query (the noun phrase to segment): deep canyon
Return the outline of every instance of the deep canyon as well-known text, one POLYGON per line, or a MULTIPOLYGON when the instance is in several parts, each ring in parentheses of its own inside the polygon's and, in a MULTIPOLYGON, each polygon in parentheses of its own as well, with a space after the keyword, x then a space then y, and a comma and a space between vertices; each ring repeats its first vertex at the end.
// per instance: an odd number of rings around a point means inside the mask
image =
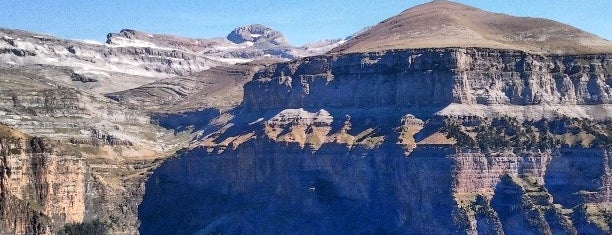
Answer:
POLYGON ((71 40, 17 30, 0 29, 0 234, 63 234, 95 228, 110 234, 610 234, 612 230, 612 42, 556 21, 491 13, 449 1, 435 1, 412 8, 346 39, 327 40, 298 47, 290 45, 280 32, 259 24, 238 27, 224 38, 197 39, 127 30, 109 34, 104 44, 71 40))

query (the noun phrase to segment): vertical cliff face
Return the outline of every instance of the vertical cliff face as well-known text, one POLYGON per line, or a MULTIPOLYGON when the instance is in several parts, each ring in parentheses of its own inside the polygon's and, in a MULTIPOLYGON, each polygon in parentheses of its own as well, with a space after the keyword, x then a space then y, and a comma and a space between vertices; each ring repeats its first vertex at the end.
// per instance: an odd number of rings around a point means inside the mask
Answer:
POLYGON ((137 208, 144 193, 143 184, 149 169, 155 167, 156 162, 142 157, 132 160, 122 160, 118 163, 114 163, 104 158, 117 154, 113 151, 131 151, 124 146, 108 147, 112 143, 96 142, 99 144, 87 143, 72 143, 46 138, 32 137, 4 125, 0 124, 0 166, 2 170, 0 176, 0 227, 3 234, 54 234, 63 229, 66 224, 82 225, 87 226, 93 223, 97 223, 112 233, 121 234, 134 234, 138 225, 137 208))
POLYGON ((383 231, 399 233, 415 232, 422 233, 440 233, 448 230, 461 231, 461 225, 455 224, 451 215, 455 204, 452 198, 452 176, 446 173, 451 171, 453 161, 436 150, 424 150, 416 152, 413 158, 391 157, 384 151, 376 151, 344 154, 333 152, 314 155, 306 151, 301 151, 297 146, 285 148, 269 143, 256 142, 218 156, 208 155, 203 150, 193 151, 166 163, 150 178, 140 211, 142 224, 141 234, 204 233, 285 233, 291 231, 297 233, 374 233, 383 231), (163 208, 173 208, 165 216, 155 212, 163 208), (431 165, 431 159, 435 159, 439 164, 431 165))
POLYGON ((37 234, 53 234, 67 224, 85 224, 98 220, 115 233, 137 233, 137 207, 142 197, 143 183, 150 169, 156 166, 158 160, 177 150, 188 136, 178 136, 151 123, 149 116, 145 113, 124 107, 106 98, 88 93, 63 84, 57 84, 54 79, 55 73, 63 74, 63 71, 47 70, 37 74, 28 68, 0 69, 0 126, 6 124, 21 132, 14 137, 15 131, 10 131, 13 141, 3 147, 4 185, 3 192, 7 199, 2 232, 20 234, 30 231, 37 234), (48 149, 30 147, 30 139, 35 137, 48 149), (29 148, 39 149, 32 153, 29 148))
POLYGON ((315 155, 306 149, 302 150, 296 145, 280 145, 267 141, 254 141, 218 155, 207 153, 202 149, 184 153, 162 165, 149 179, 144 200, 140 208, 141 234, 205 233, 283 233, 291 231, 298 233, 331 233, 335 232, 366 233, 386 232, 397 233, 478 233, 483 234, 524 232, 536 234, 557 233, 572 233, 590 231, 609 232, 609 225, 604 224, 609 214, 598 217, 583 216, 585 221, 604 221, 585 230, 574 217, 581 215, 580 205, 591 205, 595 208, 606 208, 609 190, 601 187, 601 181, 609 181, 610 176, 601 171, 585 173, 580 166, 558 167, 559 162, 580 162, 586 157, 590 163, 599 164, 610 160, 611 156, 598 150, 564 150, 560 152, 528 152, 475 153, 455 152, 454 148, 418 147, 407 158, 399 153, 400 146, 386 146, 370 151, 352 151, 344 146, 324 146, 315 155), (560 174, 569 174, 586 180, 558 180, 560 174), (566 198, 577 198, 580 202, 569 205, 566 198))
POLYGON ((72 41, 0 28, 0 73, 0 234, 47 234, 96 226, 113 234, 293 234, 386 234, 608 234, 612 232, 612 57, 612 43, 574 28, 551 21, 494 14, 446 1, 436 1, 407 11, 361 33, 328 54, 274 64, 270 63, 322 52, 343 40, 296 48, 286 44, 281 34, 259 25, 238 28, 226 39, 191 39, 126 30, 108 36, 108 46, 72 41), (264 61, 230 66, 219 61, 234 63, 260 58, 264 61))
POLYGON ((7 129, 2 125, 2 135, 0 139, 0 146, 2 173, 1 185, 3 231, 19 234, 45 234, 53 232, 58 224, 82 222, 86 216, 86 195, 98 190, 90 186, 94 181, 87 169, 83 160, 77 157, 69 156, 59 156, 55 154, 49 145, 39 138, 32 138, 7 129))
MULTIPOLYGON (((456 180, 454 195, 461 208, 466 211, 471 223, 471 231, 481 233, 488 231, 503 231, 507 234, 516 232, 540 234, 573 233, 590 231, 581 225, 574 217, 581 214, 580 205, 595 205, 600 208, 609 208, 608 194, 611 192, 603 185, 612 178, 605 171, 610 170, 609 166, 605 166, 611 157, 608 150, 594 149, 562 149, 558 152, 538 152, 482 154, 466 153, 457 155, 456 180)), ((592 217, 590 223, 598 223, 601 228, 593 230, 601 232, 609 231, 610 225, 604 222, 610 215, 599 217, 592 217)))
POLYGON ((144 199, 139 209, 142 234, 162 233, 338 233, 409 233, 511 234, 515 232, 537 234, 599 232, 610 231, 609 219, 610 123, 605 113, 610 112, 610 60, 607 55, 547 56, 507 50, 449 48, 404 50, 313 57, 269 66, 255 74, 253 81, 246 84, 244 102, 238 108, 212 120, 201 136, 199 147, 182 153, 162 165, 148 180, 144 199))
POLYGON ((331 55, 312 57, 271 66, 255 75, 254 80, 245 86, 245 105, 252 109, 319 107, 341 107, 422 106, 458 104, 507 105, 567 105, 610 104, 612 95, 610 84, 610 78, 612 71, 612 60, 606 54, 592 55, 571 55, 547 56, 509 50, 473 49, 422 49, 389 51, 377 53, 360 53, 344 55, 331 55))

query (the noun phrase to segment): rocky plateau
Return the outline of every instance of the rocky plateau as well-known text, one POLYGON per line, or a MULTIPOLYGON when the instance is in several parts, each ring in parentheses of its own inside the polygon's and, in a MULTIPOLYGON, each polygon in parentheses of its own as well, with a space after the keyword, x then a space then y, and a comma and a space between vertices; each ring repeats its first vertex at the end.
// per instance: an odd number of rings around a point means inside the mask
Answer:
POLYGON ((236 28, 224 38, 197 39, 127 30, 109 34, 105 44, 62 39, 18 30, 0 29, 0 234, 63 234, 95 230, 115 234, 612 234, 612 42, 555 21, 499 15, 449 1, 436 1, 414 7, 344 40, 329 40, 298 47, 291 46, 280 32, 258 24, 236 28))

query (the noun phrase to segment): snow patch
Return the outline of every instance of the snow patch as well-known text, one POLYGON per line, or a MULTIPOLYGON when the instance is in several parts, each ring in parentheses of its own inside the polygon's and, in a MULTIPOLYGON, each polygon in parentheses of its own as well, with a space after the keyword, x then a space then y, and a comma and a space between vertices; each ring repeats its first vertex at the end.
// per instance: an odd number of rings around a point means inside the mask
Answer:
POLYGON ((41 36, 37 35, 32 36, 33 38, 42 39, 51 39, 48 37, 41 36))
POLYGON ((104 45, 104 44, 98 41, 94 40, 87 39, 83 39, 81 40, 77 40, 77 41, 88 44, 95 45, 104 45))
POLYGON ((151 42, 135 39, 128 39, 121 37, 114 37, 111 44, 106 44, 110 47, 145 47, 158 49, 167 50, 176 50, 172 48, 162 47, 161 47, 151 42))
POLYGON ((232 64, 245 63, 253 61, 253 59, 237 58, 231 58, 213 57, 205 57, 212 60, 214 60, 219 61, 225 63, 232 64))
POLYGON ((98 70, 91 70, 88 68, 84 68, 84 69, 79 71, 75 71, 76 73, 81 74, 90 74, 103 76, 107 77, 111 77, 108 73, 98 70))

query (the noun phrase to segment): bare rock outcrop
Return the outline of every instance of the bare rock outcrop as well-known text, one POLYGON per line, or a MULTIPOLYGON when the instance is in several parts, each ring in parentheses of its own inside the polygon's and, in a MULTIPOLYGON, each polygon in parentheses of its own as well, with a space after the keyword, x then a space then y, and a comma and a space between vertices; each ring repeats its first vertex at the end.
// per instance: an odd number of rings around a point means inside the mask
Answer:
POLYGON ((226 38, 234 43, 238 44, 246 42, 259 43, 269 43, 275 45, 288 45, 287 41, 281 33, 263 25, 259 24, 255 24, 236 28, 228 34, 226 38))
POLYGON ((441 0, 406 11, 345 41, 333 40, 298 48, 287 44, 280 33, 259 24, 238 28, 226 38, 194 39, 126 30, 108 35, 108 44, 99 45, 10 30, 0 30, 0 103, 0 124, 0 136, 0 233, 52 234, 64 228, 66 223, 101 224, 113 234, 188 234, 192 233, 303 234, 508 234, 514 232, 544 234, 611 233, 612 153, 612 63, 608 41, 552 21, 508 17, 441 0), (297 59, 343 44, 330 54, 297 59), (240 64, 246 61, 271 57, 276 59, 240 64))
POLYGON ((88 171, 84 161, 76 156, 57 156, 53 151, 42 139, 29 137, 1 125, 0 150, 0 166, 3 170, 0 176, 0 210, 3 223, 1 227, 3 232, 9 232, 17 234, 49 234, 56 229, 54 223, 59 224, 81 222, 86 219, 86 195, 90 194, 97 189, 90 186, 94 180, 92 176, 88 171))
POLYGON ((411 49, 377 52, 325 55, 270 65, 256 73, 253 80, 245 85, 244 102, 235 109, 210 121, 212 125, 203 132, 196 147, 163 164, 149 179, 140 209, 141 233, 233 233, 239 231, 249 233, 378 233, 412 233, 503 234, 515 231, 538 234, 562 233, 609 232, 609 201, 611 126, 609 115, 611 89, 609 83, 611 66, 609 54, 543 55, 514 50, 475 48, 442 48, 438 49, 411 49), (155 212, 169 207, 173 208, 171 218, 158 216, 155 212))
MULTIPOLYGON (((610 84, 612 61, 607 54, 583 55, 553 55, 545 56, 510 50, 472 48, 450 49, 429 49, 397 50, 378 53, 361 53, 312 57, 273 65, 255 74, 254 80, 245 85, 245 106, 251 110, 308 107, 357 107, 361 108, 387 106, 404 107, 447 106, 452 104, 463 108, 461 115, 480 115, 484 112, 498 112, 503 115, 518 115, 512 112, 504 112, 503 108, 493 111, 486 107, 532 107, 542 106, 557 107, 547 113, 535 112, 525 115, 545 116, 555 112, 561 115, 574 116, 600 109, 610 112, 612 100, 612 88, 610 84)), ((453 113, 452 107, 446 112, 453 113)))
POLYGON ((0 60, 4 64, 3 67, 30 66, 34 65, 59 66, 73 70, 67 78, 57 77, 56 80, 99 93, 118 91, 132 88, 164 78, 186 75, 208 69, 223 63, 204 57, 193 52, 181 50, 174 48, 157 46, 153 44, 139 45, 125 45, 103 44, 85 41, 65 40, 46 35, 42 35, 18 30, 0 29, 0 60), (86 82, 91 84, 80 84, 86 82))

